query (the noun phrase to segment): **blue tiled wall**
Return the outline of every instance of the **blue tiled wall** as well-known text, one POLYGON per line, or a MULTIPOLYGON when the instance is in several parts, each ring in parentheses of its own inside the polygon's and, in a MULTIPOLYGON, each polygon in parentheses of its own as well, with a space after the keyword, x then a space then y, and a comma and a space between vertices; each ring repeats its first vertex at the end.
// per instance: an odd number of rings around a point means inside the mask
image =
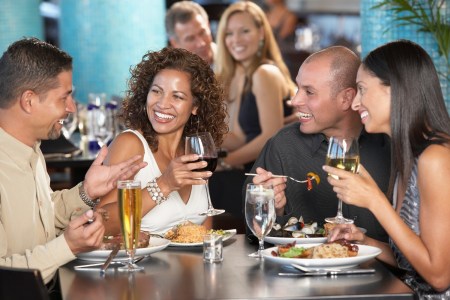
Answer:
POLYGON ((28 37, 35 37, 43 40, 43 21, 39 11, 39 5, 42 0, 0 0, 0 57, 11 43, 25 36, 28 37))
MULTIPOLYGON (((449 66, 445 62, 444 58, 439 55, 437 44, 430 33, 422 32, 417 31, 418 25, 410 25, 399 27, 397 21, 394 20, 394 13, 386 8, 371 9, 372 7, 380 3, 382 0, 363 0, 361 3, 361 21, 362 43, 362 57, 365 57, 370 51, 379 46, 393 40, 402 39, 407 39, 415 42, 421 45, 429 54, 432 58, 438 71, 449 76, 449 66)), ((441 75, 441 85, 448 110, 450 114, 450 85, 448 79, 441 75)), ((447 5, 444 12, 444 17, 450 24, 450 5, 447 5)))
POLYGON ((88 92, 105 92, 108 97, 114 95, 123 96, 127 86, 126 83, 130 76, 129 67, 136 65, 147 51, 160 49, 166 45, 166 39, 164 26, 165 0, 64 0, 59 2, 61 7, 60 30, 60 47, 74 57, 74 75, 73 80, 76 91, 75 98, 81 102, 87 103, 88 92))

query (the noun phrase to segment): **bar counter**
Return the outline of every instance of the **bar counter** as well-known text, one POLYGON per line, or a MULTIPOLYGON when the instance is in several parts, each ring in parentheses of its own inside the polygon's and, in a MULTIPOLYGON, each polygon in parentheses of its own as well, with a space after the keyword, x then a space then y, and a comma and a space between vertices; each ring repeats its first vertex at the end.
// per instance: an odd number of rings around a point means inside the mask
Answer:
POLYGON ((75 271, 73 266, 90 263, 82 260, 76 260, 60 268, 59 273, 63 299, 91 299, 95 300, 110 299, 349 299, 415 299, 414 292, 377 260, 368 261, 362 266, 376 268, 376 274, 358 275, 343 275, 335 277, 280 277, 278 272, 296 272, 287 267, 271 262, 248 257, 248 254, 255 251, 258 246, 249 244, 244 235, 240 234, 224 242, 223 263, 205 264, 202 259, 202 247, 169 247, 142 260, 139 265, 146 267, 144 271, 130 274, 117 271, 116 265, 111 265, 103 278, 98 270, 75 271))

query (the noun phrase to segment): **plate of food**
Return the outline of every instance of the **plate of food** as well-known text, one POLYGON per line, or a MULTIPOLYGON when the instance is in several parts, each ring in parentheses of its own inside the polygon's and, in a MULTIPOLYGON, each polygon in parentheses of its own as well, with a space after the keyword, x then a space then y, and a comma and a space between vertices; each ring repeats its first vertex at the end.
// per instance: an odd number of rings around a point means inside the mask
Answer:
POLYGON ((194 247, 203 246, 203 235, 210 233, 214 233, 222 236, 222 240, 225 241, 233 237, 236 233, 236 229, 226 230, 212 230, 214 229, 208 230, 205 226, 196 224, 190 222, 186 222, 176 226, 167 232, 164 237, 170 241, 169 246, 174 247, 194 247))
POLYGON ((301 244, 322 243, 326 241, 327 234, 326 229, 318 226, 317 222, 313 222, 304 224, 303 217, 301 217, 298 219, 292 216, 284 226, 280 226, 278 223, 274 225, 271 232, 264 239, 265 242, 271 243, 275 245, 279 245, 291 243, 295 241, 297 244, 301 244))
MULTIPOLYGON (((110 254, 115 243, 121 243, 121 248, 114 259, 114 261, 125 261, 129 258, 123 246, 123 240, 122 236, 116 236, 112 237, 108 236, 105 236, 104 241, 102 245, 100 250, 96 250, 77 254, 77 258, 80 259, 90 261, 105 261, 110 254)), ((135 257, 147 255, 160 251, 164 249, 169 245, 170 241, 166 239, 161 238, 152 236, 147 232, 141 232, 137 248, 135 253, 135 257)))
MULTIPOLYGON (((264 239, 265 242, 277 245, 289 244, 294 242, 297 244, 313 244, 326 242, 329 231, 331 231, 335 225, 331 223, 325 223, 323 227, 318 226, 317 222, 305 223, 304 224, 303 217, 298 218, 291 217, 283 227, 278 224, 274 225, 271 232, 264 239)), ((364 233, 367 231, 365 228, 357 227, 364 233)))
POLYGON ((348 268, 353 267, 374 258, 382 252, 380 248, 369 246, 352 244, 344 240, 341 240, 330 243, 314 244, 301 245, 291 244, 281 245, 263 250, 262 255, 267 260, 282 264, 297 264, 304 267, 313 268, 348 268))
POLYGON ((294 238, 295 237, 282 237, 270 236, 266 236, 264 239, 265 242, 270 243, 276 245, 281 245, 291 243, 295 241, 297 245, 298 244, 314 244, 326 242, 327 238, 328 237, 322 236, 316 236, 310 237, 310 236, 294 238))

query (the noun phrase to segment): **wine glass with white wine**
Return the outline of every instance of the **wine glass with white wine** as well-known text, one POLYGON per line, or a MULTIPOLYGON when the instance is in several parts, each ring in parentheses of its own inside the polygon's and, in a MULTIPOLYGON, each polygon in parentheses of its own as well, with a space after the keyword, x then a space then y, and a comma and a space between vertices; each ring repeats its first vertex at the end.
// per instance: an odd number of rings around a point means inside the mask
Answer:
POLYGON ((275 199, 273 187, 270 185, 264 185, 249 183, 246 188, 245 209, 245 216, 247 225, 259 241, 259 248, 257 252, 249 255, 251 257, 262 258, 262 250, 264 250, 264 237, 269 234, 276 220, 275 207, 275 199))
POLYGON ((122 233, 126 252, 128 256, 128 261, 124 266, 119 268, 119 271, 128 271, 130 272, 143 270, 143 268, 134 263, 134 257, 138 242, 141 224, 142 212, 142 206, 141 185, 140 181, 134 180, 126 180, 122 181, 118 181, 118 195, 119 215, 122 233))
MULTIPOLYGON (((358 169, 360 159, 359 154, 359 147, 357 138, 330 137, 326 160, 325 164, 330 166, 348 171, 354 173, 356 173, 358 169)), ((344 224, 354 223, 352 219, 344 218, 342 211, 342 200, 339 199, 338 206, 338 211, 336 217, 326 218, 325 221, 329 223, 344 224)), ((334 175, 329 175, 334 177, 336 179, 340 179, 334 175)))

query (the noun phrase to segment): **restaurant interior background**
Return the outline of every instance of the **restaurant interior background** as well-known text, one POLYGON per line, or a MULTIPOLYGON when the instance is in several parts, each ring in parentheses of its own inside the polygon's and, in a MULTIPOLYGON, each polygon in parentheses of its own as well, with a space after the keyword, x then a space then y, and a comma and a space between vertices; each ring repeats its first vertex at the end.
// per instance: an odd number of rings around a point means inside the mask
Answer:
MULTIPOLYGON (((75 98, 82 103, 88 103, 88 93, 106 92, 108 98, 114 96, 119 98, 124 95, 130 67, 139 62, 143 54, 149 50, 157 50, 168 44, 164 28, 164 17, 166 9, 177 0, 123 0, 117 1, 97 0, 0 0, 0 50, 2 54, 10 43, 24 36, 35 36, 53 43, 69 53, 74 59, 74 84, 76 91, 75 98)), ((363 56, 376 47, 389 41, 401 38, 410 39, 422 45, 431 55, 440 71, 447 74, 447 78, 442 78, 441 83, 448 110, 450 111, 450 86, 448 80, 448 63, 443 65, 432 37, 428 33, 418 32, 414 26, 399 28, 394 22, 392 12, 386 9, 371 9, 382 0, 286 0, 286 4, 298 17, 299 21, 296 33, 295 50, 310 52, 335 44, 348 46, 363 56)), ((210 16, 212 32, 215 33, 220 15, 229 4, 238 0, 194 0, 204 6, 210 16)), ((442 12, 445 20, 450 24, 450 5, 445 5, 442 12)), ((259 4, 263 5, 263 0, 253 0, 259 4)))

